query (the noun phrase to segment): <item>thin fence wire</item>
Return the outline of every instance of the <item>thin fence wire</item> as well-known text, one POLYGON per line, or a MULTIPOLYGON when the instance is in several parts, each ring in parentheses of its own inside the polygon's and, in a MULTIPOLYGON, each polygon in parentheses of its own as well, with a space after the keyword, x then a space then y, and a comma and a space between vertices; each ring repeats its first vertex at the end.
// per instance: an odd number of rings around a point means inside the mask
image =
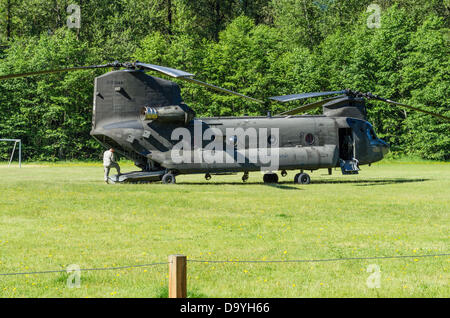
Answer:
POLYGON ((342 261, 357 260, 363 260, 386 259, 414 258, 435 257, 450 256, 450 253, 446 254, 421 255, 389 256, 371 257, 363 257, 341 258, 317 259, 309 259, 287 260, 203 260, 187 259, 188 262, 205 263, 297 263, 328 262, 342 261))
POLYGON ((160 262, 162 263, 140 264, 136 265, 132 265, 113 267, 95 268, 91 268, 72 270, 52 270, 44 271, 28 272, 6 273, 0 273, 0 276, 27 275, 41 274, 58 273, 63 273, 61 272, 67 273, 79 271, 98 271, 119 270, 131 268, 146 267, 147 267, 159 265, 166 265, 170 263, 168 262, 160 262))
MULTIPOLYGON (((445 254, 411 255, 383 256, 375 257, 363 257, 341 258, 315 259, 280 260, 209 260, 187 259, 187 262, 196 263, 201 263, 205 264, 210 263, 301 263, 324 262, 349 261, 362 260, 373 260, 394 259, 415 258, 438 257, 450 256, 450 253, 443 253, 445 254)), ((98 271, 119 270, 131 268, 136 268, 170 264, 170 262, 158 262, 160 263, 140 264, 114 267, 94 268, 89 268, 73 270, 52 270, 28 272, 20 272, 0 273, 0 276, 36 275, 37 274, 62 273, 69 273, 77 271, 98 271)))

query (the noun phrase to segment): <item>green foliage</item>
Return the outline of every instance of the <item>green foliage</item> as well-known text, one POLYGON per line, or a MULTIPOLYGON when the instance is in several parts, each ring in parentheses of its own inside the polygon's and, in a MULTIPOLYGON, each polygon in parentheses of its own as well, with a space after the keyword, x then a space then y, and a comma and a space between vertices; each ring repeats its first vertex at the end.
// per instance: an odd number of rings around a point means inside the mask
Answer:
MULTIPOLYGON (((0 124, 0 132, 3 137, 12 136, 23 140, 25 158, 52 160, 70 158, 87 158, 100 148, 90 141, 89 133, 92 109, 92 93, 93 87, 92 80, 93 72, 70 72, 4 81, 0 82, 1 98, 0 110, 3 115, 0 124)), ((43 35, 39 37, 31 37, 26 40, 18 40, 11 43, 11 47, 7 51, 7 56, 0 65, 1 73, 15 73, 88 64, 87 44, 76 40, 76 36, 72 32, 65 30, 58 30, 53 36, 43 35)))
MULTIPOLYGON (((370 92, 431 111, 449 115, 449 49, 450 33, 448 0, 381 0, 377 2, 382 7, 380 28, 370 29, 367 25, 369 0, 282 0, 231 1, 217 0, 188 1, 184 0, 86 0, 81 2, 81 29, 67 29, 66 24, 68 1, 16 0, 0 0, 0 72, 4 74, 71 66, 97 64, 105 62, 137 60, 179 68, 196 74, 198 79, 257 98, 286 94, 347 88, 370 92)), ((103 72, 85 71, 4 81, 0 82, 0 136, 24 139, 24 158, 44 160, 96 158, 99 147, 89 135, 92 107, 93 77, 103 72)), ((379 136, 389 142, 394 153, 416 155, 422 158, 448 160, 450 151, 449 124, 428 116, 378 102, 368 102, 369 117, 379 136)), ((180 82, 183 99, 201 116, 261 115, 271 110, 274 114, 297 106, 302 103, 262 105, 231 96, 216 93, 189 83, 180 82)), ((0 157, 8 153, 0 148, 0 157)))
MULTIPOLYGON (((274 75, 270 69, 277 52, 277 34, 274 30, 264 25, 255 26, 252 20, 242 15, 235 20, 220 34, 218 43, 213 43, 209 46, 207 55, 203 63, 204 67, 203 75, 214 84, 251 96, 262 98, 270 96, 270 89, 274 79, 274 75)), ((244 101, 237 97, 227 96, 209 93, 206 101, 208 108, 205 114, 212 115, 229 116, 237 114, 241 115, 245 114, 256 115, 266 111, 260 104, 244 101)))
MULTIPOLYGON (((416 24, 407 9, 395 6, 383 11, 380 29, 370 29, 365 26, 366 15, 361 16, 359 23, 355 26, 352 33, 345 33, 341 29, 326 38, 320 47, 323 61, 324 74, 329 74, 330 88, 346 87, 362 91, 367 91, 427 110, 445 115, 449 111, 448 104, 449 79, 448 44, 444 36, 448 31, 443 25, 442 19, 431 13, 421 26, 416 24)), ((369 118, 376 128, 378 135, 390 143, 394 152, 418 154, 424 158, 435 159, 449 159, 448 125, 430 116, 377 102, 368 102, 369 118)))
MULTIPOLYGON (((449 28, 443 28, 443 20, 432 15, 419 28, 412 38, 408 48, 412 53, 405 59, 401 74, 403 79, 401 88, 406 92, 410 92, 410 101, 425 110, 438 112, 443 115, 450 116, 450 92, 449 88, 450 78, 449 44, 444 35, 450 32, 449 28)), ((424 116, 411 112, 408 117, 406 128, 408 129, 406 148, 409 152, 421 154, 424 158, 433 159, 450 159, 450 123, 441 121, 429 116, 424 116)))

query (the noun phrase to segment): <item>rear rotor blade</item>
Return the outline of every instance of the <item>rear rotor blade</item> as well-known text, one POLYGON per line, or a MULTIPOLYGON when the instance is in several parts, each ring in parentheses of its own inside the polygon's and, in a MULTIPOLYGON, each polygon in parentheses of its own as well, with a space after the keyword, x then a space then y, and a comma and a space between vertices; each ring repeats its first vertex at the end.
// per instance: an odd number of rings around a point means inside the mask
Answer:
POLYGON ((241 97, 251 101, 260 103, 264 103, 263 101, 223 88, 197 80, 192 78, 194 74, 179 70, 167 67, 150 64, 138 62, 135 62, 134 65, 138 68, 151 70, 182 80, 189 82, 218 91, 224 93, 241 97))
POLYGON ((187 77, 182 77, 180 79, 197 84, 214 90, 225 93, 241 97, 242 98, 255 102, 263 104, 265 103, 264 101, 247 96, 242 94, 223 88, 210 84, 191 78, 187 77))
POLYGON ((341 91, 318 92, 309 93, 297 94, 288 95, 271 97, 268 99, 280 102, 285 102, 294 101, 296 100, 308 98, 325 96, 337 94, 345 94, 349 91, 345 90, 341 90, 341 91))
POLYGON ((341 95, 339 96, 330 98, 319 101, 305 105, 296 108, 282 113, 276 115, 279 116, 294 115, 299 113, 303 113, 309 110, 311 110, 322 106, 328 102, 339 99, 340 98, 347 96, 345 95, 341 95))
POLYGON ((141 68, 156 71, 163 74, 176 78, 185 77, 191 77, 195 75, 193 74, 179 70, 167 67, 156 65, 144 63, 138 62, 133 63, 137 68, 141 68))

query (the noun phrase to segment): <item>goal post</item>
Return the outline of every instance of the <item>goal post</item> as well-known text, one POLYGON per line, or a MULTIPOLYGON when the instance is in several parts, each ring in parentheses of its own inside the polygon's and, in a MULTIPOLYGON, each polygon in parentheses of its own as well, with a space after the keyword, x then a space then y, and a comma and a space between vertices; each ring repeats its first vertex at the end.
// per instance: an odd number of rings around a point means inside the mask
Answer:
POLYGON ((8 166, 9 168, 13 160, 16 149, 18 152, 19 169, 20 167, 21 169, 22 153, 22 144, 21 139, 4 139, 0 138, 0 142, 14 142, 13 151, 12 149, 11 155, 9 158, 8 166))

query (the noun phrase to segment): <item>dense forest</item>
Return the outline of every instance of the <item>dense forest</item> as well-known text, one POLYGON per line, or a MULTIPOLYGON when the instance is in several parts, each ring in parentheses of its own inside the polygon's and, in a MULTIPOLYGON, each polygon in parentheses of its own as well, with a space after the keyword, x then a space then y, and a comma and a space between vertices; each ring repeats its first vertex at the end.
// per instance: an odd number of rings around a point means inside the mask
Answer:
MULTIPOLYGON (((450 39, 450 0, 172 0, 0 0, 0 74, 5 74, 111 62, 136 60, 178 68, 196 74, 198 79, 258 98, 287 94, 348 88, 370 92, 427 110, 450 116, 450 39), (80 6, 78 12, 71 4, 80 6)), ((108 70, 91 70, 0 81, 0 138, 19 138, 23 140, 25 160, 95 159, 100 155, 100 147, 90 136, 94 77, 108 70)), ((389 142, 394 155, 416 155, 426 159, 450 160, 450 123, 440 121, 434 117, 371 101, 368 105, 369 117, 379 136, 389 142)), ((260 115, 268 112, 262 105, 230 96, 221 95, 187 83, 180 83, 184 100, 199 116, 260 115)), ((273 113, 301 105, 297 103, 273 105, 273 113)), ((5 159, 8 155, 5 144, 0 144, 0 158, 5 159)))

